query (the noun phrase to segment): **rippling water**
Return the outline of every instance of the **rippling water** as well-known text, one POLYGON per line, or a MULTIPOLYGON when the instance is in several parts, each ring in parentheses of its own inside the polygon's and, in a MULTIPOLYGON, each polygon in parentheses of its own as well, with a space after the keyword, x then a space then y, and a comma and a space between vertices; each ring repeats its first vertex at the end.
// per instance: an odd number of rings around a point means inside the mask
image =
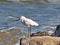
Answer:
POLYGON ((38 30, 42 31, 46 31, 49 30, 45 28, 52 25, 55 25, 60 24, 60 3, 44 3, 46 4, 38 3, 13 3, 3 2, 5 3, 0 3, 0 28, 5 27, 14 27, 14 26, 22 28, 22 30, 27 30, 27 26, 26 28, 20 21, 11 21, 11 19, 8 19, 10 15, 11 16, 17 18, 23 15, 36 21, 40 24, 39 25, 38 27, 32 27, 32 32, 36 32, 37 30, 40 31, 38 30), (7 19, 7 17, 8 17, 8 18, 7 19))

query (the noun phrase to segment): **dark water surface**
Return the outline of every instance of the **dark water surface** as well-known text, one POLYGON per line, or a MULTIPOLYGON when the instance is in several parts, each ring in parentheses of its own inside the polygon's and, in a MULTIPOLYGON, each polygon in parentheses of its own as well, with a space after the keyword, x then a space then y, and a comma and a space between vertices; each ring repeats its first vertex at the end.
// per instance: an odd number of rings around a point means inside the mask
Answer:
POLYGON ((49 26, 51 27, 51 25, 55 25, 60 24, 60 3, 44 3, 46 4, 38 3, 14 3, 2 2, 4 3, 0 3, 0 28, 5 27, 15 27, 13 26, 22 28, 22 30, 28 30, 26 29, 28 28, 23 25, 22 24, 20 21, 10 21, 13 19, 9 19, 10 17, 11 16, 17 18, 23 15, 24 16, 25 16, 34 20, 38 22, 39 24, 39 26, 37 27, 32 27, 32 32, 36 32, 37 30, 40 31, 45 31, 49 30, 45 28, 49 26))

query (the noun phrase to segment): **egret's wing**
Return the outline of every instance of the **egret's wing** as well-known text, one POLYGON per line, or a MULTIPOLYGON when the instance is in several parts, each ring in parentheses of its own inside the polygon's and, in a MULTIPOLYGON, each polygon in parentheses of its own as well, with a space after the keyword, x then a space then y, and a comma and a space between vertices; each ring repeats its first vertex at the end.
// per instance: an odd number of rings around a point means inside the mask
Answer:
POLYGON ((31 26, 38 26, 38 23, 28 18, 24 17, 21 18, 21 19, 24 25, 31 26))
POLYGON ((31 26, 38 26, 38 23, 30 19, 27 20, 31 26))
POLYGON ((29 21, 27 20, 26 19, 25 23, 28 27, 29 26, 31 25, 29 21))

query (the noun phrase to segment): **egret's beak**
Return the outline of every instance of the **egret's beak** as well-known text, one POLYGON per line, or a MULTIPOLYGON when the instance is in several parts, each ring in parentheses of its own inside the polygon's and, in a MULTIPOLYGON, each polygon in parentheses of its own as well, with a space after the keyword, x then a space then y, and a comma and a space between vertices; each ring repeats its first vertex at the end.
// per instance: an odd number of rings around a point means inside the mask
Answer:
POLYGON ((15 21, 19 21, 21 19, 19 18, 15 21))

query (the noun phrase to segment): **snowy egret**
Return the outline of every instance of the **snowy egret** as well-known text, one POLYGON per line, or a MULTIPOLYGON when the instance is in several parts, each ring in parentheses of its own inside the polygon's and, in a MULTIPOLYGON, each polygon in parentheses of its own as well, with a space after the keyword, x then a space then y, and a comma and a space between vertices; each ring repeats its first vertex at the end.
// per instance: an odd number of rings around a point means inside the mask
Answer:
POLYGON ((17 20, 21 20, 21 21, 24 25, 28 27, 28 28, 30 31, 32 26, 36 26, 40 25, 36 22, 30 19, 25 17, 26 16, 22 16, 17 20))
POLYGON ((23 24, 29 27, 32 26, 38 26, 38 23, 30 19, 25 17, 26 16, 22 16, 19 18, 23 24))
MULTIPOLYGON (((34 26, 39 26, 39 24, 31 19, 24 17, 26 16, 22 16, 17 20, 21 20, 21 21, 24 25, 28 27, 28 35, 30 39, 31 31, 31 27, 34 26)), ((29 45, 30 45, 30 44, 29 43, 29 45)))

